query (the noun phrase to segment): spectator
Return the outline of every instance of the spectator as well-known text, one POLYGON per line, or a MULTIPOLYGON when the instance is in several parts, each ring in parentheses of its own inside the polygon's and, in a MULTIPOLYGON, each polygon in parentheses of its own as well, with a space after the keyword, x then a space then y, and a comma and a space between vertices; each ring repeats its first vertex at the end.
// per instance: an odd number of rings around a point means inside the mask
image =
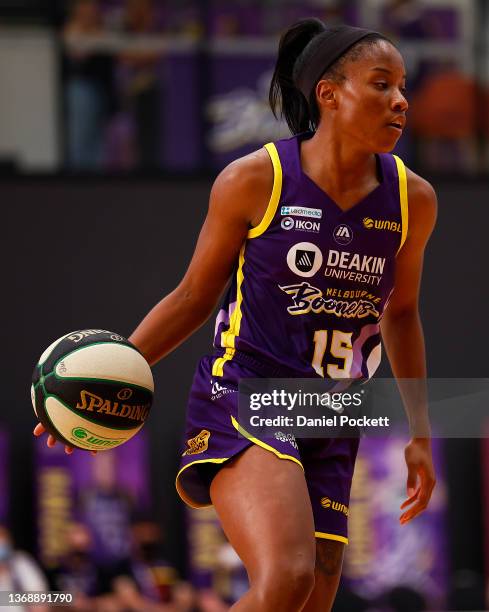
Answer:
MULTIPOLYGON (((0 592, 10 592, 39 591, 44 592, 48 590, 47 582, 40 568, 34 560, 34 559, 24 552, 15 550, 10 533, 5 526, 0 525, 0 592)), ((9 606, 10 612, 26 612, 30 610, 41 612, 47 611, 47 606, 42 605, 34 606, 21 606, 9 606)))
POLYGON ((96 603, 95 597, 100 593, 100 574, 97 566, 92 557, 92 540, 90 532, 84 524, 75 522, 67 526, 66 538, 67 544, 67 551, 59 567, 54 570, 52 582, 54 590, 74 594, 74 610, 94 610, 96 603))
POLYGON ((224 603, 218 594, 213 591, 214 590, 202 590, 198 592, 198 612, 226 612, 229 610, 229 606, 224 603))
POLYGON ((173 599, 175 608, 175 612, 227 612, 229 608, 213 590, 209 589, 197 591, 191 584, 184 582, 180 582, 175 586, 173 599))
POLYGON ((114 86, 114 59, 112 54, 91 50, 85 46, 98 42, 105 35, 98 3, 94 0, 76 0, 64 29, 65 55, 64 69, 65 73, 65 88, 67 120, 68 167, 75 170, 96 170, 101 168, 103 160, 104 134, 106 124, 115 107, 114 86))
POLYGON ((114 453, 100 453, 94 457, 93 466, 94 485, 84 491, 80 501, 80 515, 89 527, 93 537, 93 547, 94 555, 104 576, 104 585, 101 590, 110 591, 112 580, 126 568, 130 558, 130 531, 133 502, 129 494, 118 485, 115 461, 116 457, 114 453))
POLYGON ((154 521, 144 519, 134 523, 132 529, 133 551, 131 557, 130 573, 141 594, 151 600, 169 603, 172 599, 172 588, 176 581, 176 571, 168 562, 163 559, 162 550, 162 534, 160 526, 154 521))
POLYGON ((424 596, 413 588, 405 586, 398 586, 393 588, 385 594, 385 601, 388 608, 389 612, 423 612, 427 610, 427 605, 424 596))
POLYGON ((173 588, 173 600, 175 607, 178 612, 198 612, 197 593, 196 589, 188 582, 180 582, 173 588))
POLYGON ((217 582, 227 585, 227 589, 220 589, 220 595, 224 597, 231 605, 239 600, 246 592, 249 588, 249 582, 246 570, 240 558, 230 543, 226 541, 220 547, 217 553, 217 582))
POLYGON ((476 169, 477 165, 475 136, 477 128, 476 84, 473 80, 454 68, 448 66, 427 78, 412 98, 410 112, 410 124, 420 143, 421 162, 432 171, 445 172, 461 171, 470 172, 476 169))
POLYGON ((429 34, 427 30, 426 23, 423 18, 423 10, 422 6, 418 0, 391 0, 385 5, 384 12, 384 17, 382 26, 385 31, 396 38, 408 40, 419 39, 423 40, 427 38, 429 34))
POLYGON ((179 612, 172 604, 167 604, 152 600, 142 594, 139 590, 136 583, 128 576, 119 576, 113 580, 113 592, 115 597, 119 604, 121 612, 140 612, 144 610, 144 612, 179 612))
MULTIPOLYGON (((161 138, 162 94, 158 72, 158 64, 161 57, 160 53, 142 50, 130 50, 123 53, 120 58, 125 76, 125 96, 134 121, 135 131, 136 159, 139 167, 145 169, 155 169, 161 165, 160 146, 161 138)), ((127 0, 124 21, 124 31, 134 37, 154 34, 158 30, 154 7, 152 0, 127 0)))

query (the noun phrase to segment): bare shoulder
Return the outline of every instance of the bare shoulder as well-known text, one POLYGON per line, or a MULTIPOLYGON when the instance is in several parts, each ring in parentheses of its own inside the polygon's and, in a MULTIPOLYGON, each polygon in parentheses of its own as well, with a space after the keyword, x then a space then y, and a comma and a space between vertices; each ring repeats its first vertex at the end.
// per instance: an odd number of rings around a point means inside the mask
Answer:
POLYGON ((409 200, 409 235, 415 233, 427 239, 431 233, 435 225, 437 216, 437 198, 436 193, 432 185, 426 180, 411 170, 407 168, 408 202, 409 200))
POLYGON ((232 206, 236 213, 244 214, 251 225, 255 225, 256 219, 261 219, 268 203, 273 186, 273 167, 269 156, 266 150, 262 148, 232 162, 219 174, 214 183, 211 194, 211 206, 225 207, 232 206))

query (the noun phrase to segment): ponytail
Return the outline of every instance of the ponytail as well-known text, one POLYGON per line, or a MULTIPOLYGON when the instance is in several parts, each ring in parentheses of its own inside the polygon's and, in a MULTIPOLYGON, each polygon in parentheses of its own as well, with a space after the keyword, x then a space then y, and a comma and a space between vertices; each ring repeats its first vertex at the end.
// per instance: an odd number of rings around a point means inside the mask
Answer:
POLYGON ((315 88, 320 78, 329 78, 338 82, 345 79, 339 70, 346 61, 357 59, 365 47, 373 45, 379 40, 385 40, 392 44, 382 33, 345 25, 328 28, 319 19, 305 19, 295 24, 285 32, 280 41, 278 56, 270 87, 269 100, 274 115, 277 119, 279 114, 284 117, 293 134, 316 129, 320 119, 316 97, 315 88))
POLYGON ((270 87, 269 100, 272 111, 275 117, 283 116, 293 134, 315 129, 315 118, 311 116, 311 110, 307 99, 294 83, 294 65, 305 48, 314 37, 326 30, 326 26, 318 19, 312 18, 302 20, 291 27, 282 35, 279 46, 278 56, 270 87))

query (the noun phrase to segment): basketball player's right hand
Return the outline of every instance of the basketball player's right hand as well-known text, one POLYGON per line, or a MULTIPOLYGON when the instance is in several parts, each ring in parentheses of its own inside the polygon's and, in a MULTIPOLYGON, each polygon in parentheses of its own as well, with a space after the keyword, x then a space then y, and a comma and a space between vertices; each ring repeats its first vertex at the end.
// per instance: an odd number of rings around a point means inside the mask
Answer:
MULTIPOLYGON (((43 435, 46 431, 45 427, 40 423, 38 423, 33 431, 34 436, 39 437, 43 435)), ((47 446, 51 448, 55 446, 57 440, 49 433, 47 440, 47 446)), ((65 445, 65 453, 69 455, 73 453, 74 449, 73 446, 65 445)), ((94 455, 98 452, 96 451, 91 451, 91 454, 94 455)))

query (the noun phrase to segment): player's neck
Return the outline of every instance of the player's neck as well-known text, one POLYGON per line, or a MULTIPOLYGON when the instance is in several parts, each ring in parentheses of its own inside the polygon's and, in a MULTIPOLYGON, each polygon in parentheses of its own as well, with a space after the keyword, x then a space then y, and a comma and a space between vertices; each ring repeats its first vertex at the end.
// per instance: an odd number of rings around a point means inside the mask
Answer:
POLYGON ((301 163, 303 171, 328 192, 343 193, 357 188, 362 184, 371 184, 377 182, 376 162, 374 154, 361 150, 352 143, 346 141, 344 135, 339 136, 333 129, 320 125, 313 137, 303 142, 301 146, 301 163))

